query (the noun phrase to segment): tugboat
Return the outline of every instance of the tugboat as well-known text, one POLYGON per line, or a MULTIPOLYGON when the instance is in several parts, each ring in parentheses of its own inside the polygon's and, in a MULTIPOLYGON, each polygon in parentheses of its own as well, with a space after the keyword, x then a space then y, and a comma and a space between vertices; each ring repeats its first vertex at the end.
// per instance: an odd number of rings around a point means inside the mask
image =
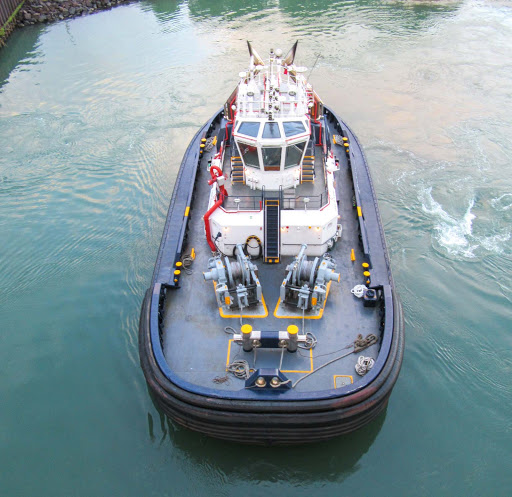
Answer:
POLYGON ((139 334, 140 362, 152 397, 162 411, 181 426, 218 438, 250 444, 299 444, 325 440, 358 429, 377 417, 385 408, 401 367, 404 348, 404 328, 401 304, 394 285, 377 200, 365 157, 355 134, 316 94, 306 76, 307 68, 294 64, 297 41, 286 55, 272 48, 264 61, 249 43, 249 69, 239 73, 239 83, 224 105, 197 133, 186 150, 176 181, 150 288, 146 292, 141 311, 139 334))

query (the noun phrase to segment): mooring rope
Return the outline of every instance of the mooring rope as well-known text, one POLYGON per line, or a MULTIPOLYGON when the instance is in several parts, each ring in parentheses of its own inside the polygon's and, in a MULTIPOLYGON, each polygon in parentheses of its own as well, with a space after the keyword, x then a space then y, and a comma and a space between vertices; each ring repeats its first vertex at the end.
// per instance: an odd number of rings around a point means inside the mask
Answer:
POLYGON ((193 273, 193 271, 191 267, 194 261, 190 254, 182 257, 181 261, 182 263, 182 267, 185 272, 185 273, 189 275, 193 273))
POLYGON ((363 338, 362 334, 359 334, 353 344, 354 348, 353 352, 356 353, 361 351, 372 345, 378 341, 378 337, 376 335, 372 334, 367 335, 366 338, 363 338))
POLYGON ((306 335, 306 340, 303 345, 298 345, 298 348, 305 349, 307 350, 315 348, 317 344, 317 339, 315 335, 311 332, 307 332, 306 335))
POLYGON ((229 373, 231 373, 236 377, 240 379, 247 379, 250 375, 250 368, 248 362, 245 360, 239 359, 234 361, 228 365, 227 369, 229 373))
POLYGON ((207 139, 205 143, 205 149, 208 153, 213 147, 213 141, 215 140, 216 136, 215 136, 207 139))
POLYGON ((367 372, 371 370, 375 362, 373 358, 369 357, 360 356, 355 366, 356 373, 360 376, 364 376, 367 372))
POLYGON ((360 284, 358 285, 357 285, 351 289, 351 293, 358 298, 362 298, 367 288, 365 285, 361 284, 360 284))
POLYGON ((309 373, 303 376, 296 381, 292 386, 294 389, 301 381, 315 373, 321 369, 343 358, 348 356, 353 353, 358 352, 367 348, 373 344, 377 342, 377 338, 374 334, 370 334, 365 338, 360 335, 359 334, 355 341, 347 346, 348 347, 352 346, 354 350, 351 350, 342 355, 337 357, 318 367, 309 373))

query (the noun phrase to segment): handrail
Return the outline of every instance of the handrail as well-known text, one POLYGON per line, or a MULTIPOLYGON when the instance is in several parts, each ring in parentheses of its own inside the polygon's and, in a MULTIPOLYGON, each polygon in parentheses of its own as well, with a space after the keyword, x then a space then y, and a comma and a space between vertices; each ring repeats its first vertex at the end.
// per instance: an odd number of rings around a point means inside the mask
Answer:
MULTIPOLYGON (((309 209, 318 210, 325 206, 329 200, 327 191, 319 195, 309 196, 305 195, 285 198, 282 191, 273 197, 279 199, 282 210, 288 210, 309 209), (307 198, 307 202, 303 201, 307 198)), ((251 210, 260 211, 263 202, 265 198, 270 198, 272 194, 263 190, 261 194, 253 195, 232 195, 225 198, 221 208, 227 211, 244 211, 251 210), (241 200, 236 203, 235 200, 241 200)))

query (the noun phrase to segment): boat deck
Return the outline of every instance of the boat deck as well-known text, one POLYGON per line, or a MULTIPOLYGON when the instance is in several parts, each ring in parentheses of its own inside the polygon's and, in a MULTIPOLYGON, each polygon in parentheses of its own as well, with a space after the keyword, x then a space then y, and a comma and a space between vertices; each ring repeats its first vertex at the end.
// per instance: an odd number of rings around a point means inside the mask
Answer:
MULTIPOLYGON (((189 383, 225 392, 244 390, 244 381, 226 372, 226 365, 237 359, 245 359, 252 369, 265 368, 278 368, 294 382, 324 364, 344 354, 348 355, 310 375, 293 388, 297 392, 308 392, 338 388, 360 380, 354 368, 360 354, 377 359, 380 347, 379 342, 361 353, 350 353, 352 344, 359 335, 380 334, 381 307, 364 307, 362 301, 353 296, 350 291, 355 285, 363 283, 363 254, 360 247, 357 212, 353 204, 354 191, 350 169, 343 148, 333 144, 335 156, 340 160, 340 171, 335 174, 342 236, 331 252, 337 263, 336 271, 342 275, 340 283, 332 282, 322 317, 304 316, 291 306, 283 317, 275 317, 274 312, 278 302, 280 285, 286 273, 285 269, 293 257, 282 257, 280 264, 265 265, 261 258, 253 261, 257 266, 267 313, 266 317, 249 317, 251 310, 242 317, 222 317, 216 304, 213 282, 204 280, 203 273, 212 254, 205 237, 203 216, 206 211, 210 189, 207 165, 214 152, 205 153, 198 171, 193 203, 189 215, 188 233, 183 254, 189 254, 194 248, 196 257, 190 270, 181 275, 180 288, 170 290, 164 304, 162 330, 164 355, 172 371, 189 383), (280 350, 260 349, 246 354, 233 340, 229 333, 233 330, 240 332, 241 323, 252 325, 254 330, 286 330, 291 323, 297 325, 300 333, 311 332, 317 337, 317 346, 312 350, 299 349, 296 354, 280 350), (355 251, 356 261, 351 261, 351 249, 355 251)), ((325 189, 321 152, 321 147, 316 147, 317 173, 315 183, 302 185, 296 191, 297 196, 313 196, 325 189)), ((243 185, 227 185, 230 195, 259 194, 243 185)))

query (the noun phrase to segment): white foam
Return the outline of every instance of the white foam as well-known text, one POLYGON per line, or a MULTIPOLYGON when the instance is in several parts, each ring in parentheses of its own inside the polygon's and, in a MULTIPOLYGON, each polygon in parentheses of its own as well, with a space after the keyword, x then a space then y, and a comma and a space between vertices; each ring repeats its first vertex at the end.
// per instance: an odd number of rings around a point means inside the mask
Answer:
POLYGON ((512 234, 509 232, 503 233, 485 237, 482 237, 480 240, 482 247, 491 252, 502 254, 504 250, 503 248, 505 243, 511 239, 512 234))
POLYGON ((491 200, 491 205, 498 210, 502 211, 506 211, 511 209, 512 207, 512 193, 507 193, 491 200))
MULTIPOLYGON (((472 212, 475 202, 475 198, 470 199, 465 213, 460 217, 452 215, 443 209, 442 205, 433 198, 431 186, 420 191, 420 199, 422 203, 422 210, 431 217, 434 223, 434 239, 451 256, 467 258, 476 258, 478 249, 497 254, 503 254, 512 236, 512 230, 508 228, 497 233, 485 234, 473 232, 473 222, 477 217, 472 212)), ((512 200, 512 194, 506 194, 492 200, 491 204, 498 210, 507 210, 512 207, 512 203, 508 204, 509 199, 512 200)), ((487 225, 490 229, 494 223, 488 223, 487 225)))
POLYGON ((472 237, 473 221, 476 217, 471 211, 474 205, 474 198, 470 200, 468 207, 464 215, 460 218, 451 215, 444 210, 441 204, 434 199, 432 195, 432 186, 421 192, 422 200, 422 207, 423 211, 431 216, 434 220, 435 237, 438 243, 447 250, 449 254, 471 258, 475 257, 474 252, 478 246, 474 241, 474 237, 472 237))

